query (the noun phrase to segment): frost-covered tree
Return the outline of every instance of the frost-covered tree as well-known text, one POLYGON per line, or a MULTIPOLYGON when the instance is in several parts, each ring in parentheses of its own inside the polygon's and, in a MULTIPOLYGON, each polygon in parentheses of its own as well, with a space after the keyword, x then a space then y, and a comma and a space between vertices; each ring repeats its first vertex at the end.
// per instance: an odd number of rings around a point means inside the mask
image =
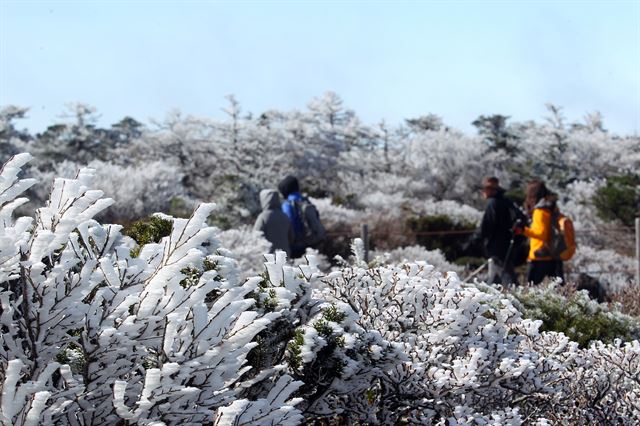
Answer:
POLYGON ((11 105, 9 105, 0 109, 0 162, 4 163, 12 156, 18 153, 21 145, 30 139, 30 135, 25 131, 21 131, 16 128, 15 121, 20 119, 24 119, 29 109, 11 105))
POLYGON ((12 158, 0 171, 0 217, 3 223, 0 251, 0 293, 1 309, 0 368, 2 372, 0 417, 4 423, 17 424, 113 424, 123 421, 145 424, 203 424, 221 416, 239 416, 248 424, 258 424, 261 418, 272 418, 274 423, 295 424, 301 419, 289 396, 299 385, 285 376, 253 374, 251 382, 243 382, 243 376, 251 370, 246 359, 256 344, 254 337, 282 314, 278 311, 261 314, 251 309, 256 301, 249 295, 257 289, 257 280, 239 282, 236 261, 217 253, 216 229, 204 223, 214 206, 204 203, 187 219, 161 218, 171 223, 171 234, 137 249, 134 242, 121 234, 119 225, 102 225, 91 218, 113 203, 91 187, 95 172, 83 168, 74 179, 56 179, 47 205, 37 210, 34 217, 12 218, 13 210, 27 199, 19 197, 35 181, 17 177, 30 156, 21 154, 12 158), (268 393, 252 402, 238 397, 244 387, 273 378, 273 384, 262 383, 268 393))

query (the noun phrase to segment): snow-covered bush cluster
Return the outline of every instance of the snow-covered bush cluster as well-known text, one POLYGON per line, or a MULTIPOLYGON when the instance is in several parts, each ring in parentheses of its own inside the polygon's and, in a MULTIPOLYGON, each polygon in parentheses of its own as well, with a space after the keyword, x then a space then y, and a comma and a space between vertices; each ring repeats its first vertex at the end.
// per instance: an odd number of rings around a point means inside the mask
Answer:
POLYGON ((362 243, 355 241, 355 261, 325 275, 318 270, 318 259, 310 254, 306 263, 290 265, 282 252, 268 255, 260 275, 243 280, 243 261, 234 259, 220 241, 222 232, 206 223, 215 206, 201 203, 187 220, 158 214, 154 222, 162 229, 143 243, 123 234, 120 225, 102 225, 93 218, 114 203, 93 188, 96 171, 84 168, 73 179, 56 179, 48 201, 31 217, 14 214, 35 182, 21 174, 31 156, 23 153, 12 158, 0 171, 0 384, 1 388, 0 419, 7 424, 143 424, 290 425, 314 422, 389 424, 636 424, 640 419, 640 343, 636 341, 595 342, 583 349, 560 333, 540 331, 541 322, 524 318, 508 297, 492 286, 463 284, 455 272, 443 272, 424 261, 366 265, 362 258, 362 243))
POLYGON ((402 247, 387 252, 373 251, 372 256, 377 263, 388 264, 400 264, 409 262, 423 261, 433 266, 436 270, 441 271, 461 273, 465 270, 463 267, 448 262, 442 252, 438 250, 428 250, 421 246, 415 245, 416 246, 402 247))
POLYGON ((528 287, 515 289, 510 295, 516 306, 525 317, 543 321, 541 330, 561 331, 583 347, 587 347, 592 341, 598 340, 610 343, 617 339, 630 340, 640 340, 640 319, 623 313, 618 310, 616 305, 610 306, 604 303, 600 303, 590 298, 587 290, 577 291, 576 287, 569 285, 560 287, 553 282, 549 285, 541 287, 528 287))
POLYGON ((91 189, 95 175, 92 169, 82 169, 75 179, 56 179, 48 202, 31 217, 12 218, 14 209, 28 200, 19 196, 34 183, 33 179, 19 179, 21 168, 30 158, 20 153, 3 166, 0 176, 0 216, 3 222, 0 255, 1 344, 2 394, 0 417, 5 424, 114 424, 121 420, 141 424, 202 424, 211 421, 214 414, 220 417, 231 416, 239 405, 252 414, 297 423, 301 416, 292 408, 298 401, 287 397, 298 385, 285 375, 270 374, 274 393, 250 403, 239 397, 243 387, 253 383, 244 379, 247 356, 256 345, 254 338, 281 314, 252 311, 254 301, 246 296, 257 289, 257 280, 239 281, 236 261, 219 254, 216 230, 205 223, 214 205, 201 204, 189 219, 174 219, 171 234, 156 243, 147 244, 132 258, 132 241, 121 234, 119 225, 101 225, 92 218, 113 203, 101 191, 91 189))
MULTIPOLYGON (((370 423, 394 424, 405 422, 416 424, 519 424, 523 422, 543 424, 584 422, 601 424, 613 421, 632 424, 640 418, 637 402, 640 385, 634 372, 638 367, 640 346, 637 341, 607 345, 597 343, 587 349, 581 349, 562 334, 539 331, 540 321, 525 320, 505 295, 490 287, 464 285, 455 274, 442 274, 426 263, 419 262, 372 268, 357 266, 330 274, 318 292, 345 313, 343 322, 327 323, 333 330, 331 336, 359 327, 366 338, 372 340, 366 353, 359 351, 359 357, 369 357, 368 366, 355 370, 366 374, 354 383, 351 359, 345 360, 347 378, 336 382, 331 409, 344 417, 370 423)), ((304 339, 302 353, 322 350, 326 340, 317 345, 317 335, 312 333, 313 339, 304 339)), ((350 349, 351 339, 345 338, 344 348, 350 349)))
MULTIPOLYGON (((198 117, 175 111, 146 125, 128 116, 107 128, 98 127, 96 110, 83 104, 69 104, 69 120, 54 124, 35 136, 17 126, 27 109, 10 106, 0 110, 0 162, 17 152, 28 151, 37 155, 29 167, 31 175, 48 182, 55 176, 72 177, 77 170, 88 165, 98 171, 95 187, 116 198, 117 207, 100 213, 99 220, 127 224, 160 210, 178 217, 188 216, 198 203, 214 201, 220 208, 213 214, 213 223, 224 230, 252 224, 259 212, 258 191, 275 186, 286 173, 300 177, 304 191, 314 198, 332 240, 319 250, 331 260, 336 254, 347 257, 351 239, 359 234, 362 223, 369 226, 372 248, 387 251, 423 243, 407 223, 411 218, 447 216, 453 226, 478 224, 484 204, 476 189, 483 176, 496 175, 512 197, 521 201, 526 181, 538 176, 560 195, 560 208, 574 219, 580 250, 586 249, 582 257, 608 249, 628 256, 633 251, 633 234, 616 220, 601 218, 593 201, 598 190, 622 174, 636 175, 640 169, 640 137, 619 135, 607 131, 602 117, 594 112, 578 122, 567 121, 559 107, 550 104, 544 121, 513 122, 501 115, 480 116, 473 122, 477 134, 468 135, 448 126, 435 114, 409 118, 396 127, 383 122, 373 125, 363 123, 334 92, 310 100, 306 108, 288 111, 270 110, 254 114, 243 111, 235 97, 229 96, 225 119, 198 117)), ((49 189, 43 186, 29 192, 32 203, 18 209, 22 214, 32 214, 35 207, 46 202, 49 189)), ((621 277, 602 276, 605 281, 616 281, 615 286, 624 286, 621 277)), ((451 263, 461 250, 443 250, 451 263)))

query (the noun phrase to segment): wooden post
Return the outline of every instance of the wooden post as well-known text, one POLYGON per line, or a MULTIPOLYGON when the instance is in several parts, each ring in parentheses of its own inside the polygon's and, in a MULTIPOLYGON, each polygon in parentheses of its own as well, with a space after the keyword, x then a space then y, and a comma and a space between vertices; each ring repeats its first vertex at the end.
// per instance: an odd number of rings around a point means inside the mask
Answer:
POLYGON ((640 286, 640 217, 635 217, 635 230, 636 250, 636 284, 640 286))
POLYGON ((364 260, 367 264, 369 261, 369 234, 368 225, 366 224, 362 224, 361 227, 361 238, 363 242, 364 248, 364 260))

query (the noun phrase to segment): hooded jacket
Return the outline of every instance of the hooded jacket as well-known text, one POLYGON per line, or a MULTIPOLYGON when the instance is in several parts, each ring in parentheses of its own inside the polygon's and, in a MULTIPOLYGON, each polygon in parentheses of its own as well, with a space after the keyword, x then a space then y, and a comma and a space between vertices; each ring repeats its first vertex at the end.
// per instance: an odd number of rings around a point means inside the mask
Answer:
POLYGON ((293 233, 289 219, 281 210, 280 197, 276 190, 265 189, 260 192, 260 198, 261 206, 263 210, 258 217, 254 225, 254 230, 262 232, 264 236, 272 245, 270 252, 274 252, 279 249, 286 252, 289 257, 291 254, 291 243, 293 239, 293 233))

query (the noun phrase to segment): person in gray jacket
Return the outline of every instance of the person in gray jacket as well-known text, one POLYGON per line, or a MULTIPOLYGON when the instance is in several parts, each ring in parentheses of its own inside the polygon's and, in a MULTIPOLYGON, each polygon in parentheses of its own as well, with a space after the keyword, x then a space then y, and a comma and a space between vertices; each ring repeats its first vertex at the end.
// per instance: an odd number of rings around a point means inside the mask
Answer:
POLYGON ((278 250, 286 251, 287 256, 291 256, 291 243, 293 240, 293 230, 289 219, 285 213, 281 211, 281 203, 278 191, 271 189, 265 189, 260 192, 260 198, 261 206, 263 210, 258 217, 254 226, 254 230, 263 232, 264 236, 272 245, 270 252, 272 253, 278 250))

